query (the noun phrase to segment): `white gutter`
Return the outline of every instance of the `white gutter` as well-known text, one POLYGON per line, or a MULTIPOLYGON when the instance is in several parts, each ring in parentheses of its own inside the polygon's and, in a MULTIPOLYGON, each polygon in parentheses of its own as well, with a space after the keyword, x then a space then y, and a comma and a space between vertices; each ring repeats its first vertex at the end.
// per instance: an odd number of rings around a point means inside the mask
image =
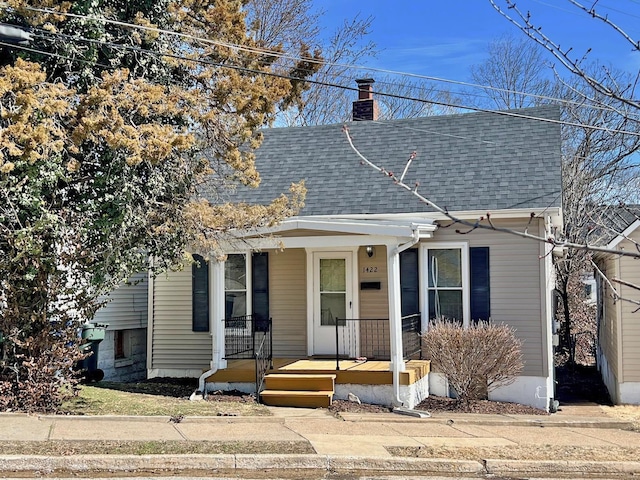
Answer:
POLYGON ((392 360, 393 396, 393 401, 396 406, 402 406, 403 402, 400 398, 400 377, 401 365, 404 366, 402 351, 402 343, 401 324, 397 325, 401 320, 400 292, 397 288, 400 279, 399 260, 399 254, 417 244, 421 238, 417 227, 414 227, 411 240, 401 245, 393 247, 389 246, 388 259, 388 273, 390 285, 389 290, 394 298, 390 298, 390 329, 392 360))

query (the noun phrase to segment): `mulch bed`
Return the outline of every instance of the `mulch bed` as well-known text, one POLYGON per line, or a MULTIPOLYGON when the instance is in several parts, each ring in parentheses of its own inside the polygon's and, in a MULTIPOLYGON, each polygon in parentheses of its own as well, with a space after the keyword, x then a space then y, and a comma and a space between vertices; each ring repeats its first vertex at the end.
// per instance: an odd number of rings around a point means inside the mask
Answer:
MULTIPOLYGON (((478 400, 466 402, 460 402, 455 399, 444 397, 434 396, 430 396, 414 408, 417 410, 426 411, 430 413, 440 413, 444 412, 455 413, 496 414, 505 414, 548 415, 546 411, 529 406, 515 403, 484 400, 478 400)), ((346 412, 355 413, 388 413, 393 409, 385 406, 352 402, 345 400, 334 400, 332 405, 328 409, 334 413, 346 412)))
POLYGON ((431 413, 436 412, 465 413, 488 414, 504 414, 549 415, 546 411, 529 406, 516 403, 485 400, 473 400, 466 403, 448 397, 430 396, 415 407, 416 410, 424 410, 431 413))

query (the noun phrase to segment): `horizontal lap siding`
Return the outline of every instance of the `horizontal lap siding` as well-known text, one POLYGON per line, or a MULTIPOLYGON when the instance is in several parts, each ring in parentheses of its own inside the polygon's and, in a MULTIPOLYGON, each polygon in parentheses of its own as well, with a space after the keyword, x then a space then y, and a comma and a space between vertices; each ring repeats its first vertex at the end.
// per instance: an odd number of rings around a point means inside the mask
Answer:
MULTIPOLYGON (((623 382, 640 382, 640 313, 637 305, 623 300, 620 304, 623 322, 621 326, 623 374, 623 382)), ((635 285, 640 285, 640 259, 625 257, 620 257, 620 278, 635 285)), ((640 292, 636 289, 624 286, 619 286, 622 297, 636 300, 640 299, 640 292)), ((620 245, 627 251, 637 251, 635 245, 626 240, 620 245)), ((635 230, 630 237, 637 242, 640 242, 640 230, 635 230)))
POLYGON ((109 324, 108 330, 138 329, 147 327, 148 307, 148 281, 146 273, 138 273, 131 278, 129 283, 121 285, 107 296, 108 303, 95 313, 94 322, 109 324))
POLYGON ((273 320, 273 355, 277 357, 307 357, 307 343, 306 264, 306 253, 304 249, 286 249, 282 251, 269 251, 269 292, 270 314, 273 320))
MULTIPOLYGON (((618 380, 620 376, 618 357, 619 353, 618 342, 618 332, 617 305, 613 301, 611 288, 605 282, 604 286, 604 295, 603 318, 601 322, 599 335, 600 347, 608 363, 611 370, 618 380)), ((616 276, 616 264, 617 260, 610 258, 598 265, 606 276, 611 277, 616 276)))
POLYGON ((358 286, 363 282, 380 282, 381 286, 380 290, 371 289, 363 290, 359 289, 359 317, 364 319, 368 318, 372 319, 379 318, 387 319, 389 317, 386 256, 386 246, 374 246, 374 255, 370 258, 366 253, 365 247, 360 247, 358 253, 358 269, 359 273, 358 286))
POLYGON ((148 368, 161 369, 191 369, 208 368, 212 357, 212 345, 210 332, 192 332, 192 291, 191 268, 186 268, 179 272, 169 272, 166 276, 162 275, 154 280, 154 319, 152 342, 152 365, 148 368))
MULTIPOLYGON (((541 277, 540 242, 520 238, 512 234, 486 230, 476 230, 467 235, 456 234, 453 228, 439 228, 434 235, 433 241, 469 242, 469 247, 490 247, 490 286, 491 318, 494 323, 505 323, 515 329, 517 337, 521 340, 524 360, 524 375, 544 375, 544 353, 543 324, 547 321, 543 316, 542 302, 544 294, 541 290, 541 277)), ((526 223, 494 220, 494 225, 522 231, 526 228, 526 223)), ((529 225, 529 232, 537 232, 537 225, 529 225)))

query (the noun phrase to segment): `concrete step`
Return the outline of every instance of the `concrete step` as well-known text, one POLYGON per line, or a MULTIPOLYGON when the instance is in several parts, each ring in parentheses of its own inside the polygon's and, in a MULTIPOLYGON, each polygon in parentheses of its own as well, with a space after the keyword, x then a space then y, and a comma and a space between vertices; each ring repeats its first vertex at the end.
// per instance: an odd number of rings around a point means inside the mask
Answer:
POLYGON ((265 376, 265 389, 270 390, 305 391, 334 391, 336 374, 270 374, 265 376))
POLYGON ((334 390, 316 390, 312 391, 292 390, 263 390, 260 395, 262 402, 267 405, 273 406, 292 407, 325 408, 331 406, 334 390))

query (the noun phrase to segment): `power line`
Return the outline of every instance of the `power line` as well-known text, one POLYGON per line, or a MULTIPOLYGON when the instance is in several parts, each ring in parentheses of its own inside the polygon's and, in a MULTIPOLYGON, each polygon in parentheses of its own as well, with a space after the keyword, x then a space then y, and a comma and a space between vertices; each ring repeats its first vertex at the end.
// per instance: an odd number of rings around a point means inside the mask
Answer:
MULTIPOLYGON (((640 136, 640 133, 603 127, 551 119, 544 119, 512 111, 496 110, 436 100, 426 99, 378 91, 374 94, 381 96, 418 102, 445 107, 481 112, 526 119, 535 120, 564 125, 607 132, 640 136)), ((126 46, 95 40, 91 41, 119 48, 126 48, 143 53, 160 56, 222 68, 226 68, 256 75, 262 75, 291 80, 305 82, 310 84, 326 86, 356 92, 360 90, 356 87, 352 87, 330 82, 326 82, 305 78, 296 77, 286 74, 233 65, 219 63, 199 58, 191 58, 174 54, 154 52, 140 47, 126 46)), ((36 53, 74 60, 53 53, 24 48, 20 45, 14 45, 2 44, 13 48, 24 49, 36 53)), ((112 69, 116 68, 98 64, 103 68, 112 69)))
MULTIPOLYGON (((24 6, 25 9, 36 12, 66 16, 72 18, 87 19, 129 28, 171 35, 204 43, 250 53, 271 56, 277 58, 295 61, 303 61, 320 65, 333 66, 349 69, 389 74, 467 87, 515 94, 537 99, 586 108, 609 110, 615 112, 612 108, 602 105, 585 106, 580 102, 543 95, 535 94, 486 85, 482 85, 461 81, 387 69, 350 64, 344 64, 304 57, 300 57, 279 51, 265 48, 251 47, 214 40, 161 28, 134 24, 90 15, 76 14, 49 9, 24 6)), ((14 11, 16 10, 6 4, 6 3, 1 4, 14 11)), ((390 96, 382 92, 374 92, 380 95, 390 96)), ((409 96, 406 100, 415 100, 409 96)), ((308 79, 308 83, 314 83, 308 79)), ((348 88, 354 91, 355 88, 348 88)))

